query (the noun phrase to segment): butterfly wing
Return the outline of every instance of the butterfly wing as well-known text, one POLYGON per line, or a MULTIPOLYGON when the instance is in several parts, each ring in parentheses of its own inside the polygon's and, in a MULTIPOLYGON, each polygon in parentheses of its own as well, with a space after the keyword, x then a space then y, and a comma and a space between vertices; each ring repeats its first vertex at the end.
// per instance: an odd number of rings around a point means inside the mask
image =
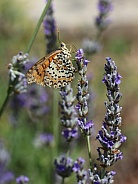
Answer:
POLYGON ((46 86, 46 85, 50 87, 52 86, 55 88, 60 88, 65 86, 74 79, 74 72, 75 68, 74 68, 70 59, 71 55, 69 50, 67 49, 65 44, 62 44, 60 49, 53 52, 46 57, 44 57, 37 62, 26 74, 28 83, 30 84, 35 82, 41 85, 46 86))
POLYGON ((26 75, 28 84, 31 84, 35 82, 41 85, 45 86, 44 79, 45 72, 46 68, 47 68, 51 65, 50 64, 54 58, 55 58, 57 54, 61 52, 61 50, 57 50, 42 58, 34 65, 29 69, 26 75))
POLYGON ((70 60, 66 60, 66 64, 65 66, 62 62, 62 65, 58 64, 58 60, 57 62, 53 60, 50 64, 50 65, 45 71, 44 82, 47 86, 51 87, 52 86, 55 88, 60 88, 65 86, 70 82, 73 80, 74 76, 74 72, 75 68, 73 66, 71 61, 70 60))

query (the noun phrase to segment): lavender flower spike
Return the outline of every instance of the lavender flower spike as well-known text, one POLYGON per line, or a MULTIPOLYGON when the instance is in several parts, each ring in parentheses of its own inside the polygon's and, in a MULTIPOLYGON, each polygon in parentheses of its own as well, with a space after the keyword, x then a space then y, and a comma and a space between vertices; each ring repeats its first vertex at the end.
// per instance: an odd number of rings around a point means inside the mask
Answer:
POLYGON ((77 119, 77 114, 75 110, 74 105, 75 97, 73 95, 73 89, 71 88, 71 84, 68 84, 68 85, 60 89, 60 94, 62 99, 60 103, 61 111, 61 123, 64 128, 65 126, 64 132, 63 130, 62 134, 67 141, 70 142, 72 141, 72 139, 77 137, 78 136, 77 119))
POLYGON ((105 64, 105 71, 104 78, 102 82, 106 84, 107 89, 107 93, 108 103, 107 101, 105 102, 106 112, 104 120, 102 127, 102 130, 100 130, 97 136, 97 138, 102 146, 97 149, 99 156, 98 160, 101 162, 101 166, 105 168, 106 167, 113 165, 118 159, 122 159, 123 158, 122 154, 123 154, 119 149, 122 143, 126 141, 126 138, 121 132, 120 126, 122 125, 122 118, 120 117, 120 113, 122 109, 118 104, 122 96, 122 95, 119 91, 120 88, 119 85, 121 82, 121 77, 118 73, 117 71, 117 67, 114 62, 111 58, 107 57, 106 60, 107 60, 107 64, 105 64))
MULTIPOLYGON (((49 8, 43 22, 44 30, 45 37, 47 42, 47 53, 49 53, 57 49, 56 42, 57 39, 56 34, 56 29, 55 20, 53 14, 53 8, 52 3, 49 7, 49 8)), ((46 1, 47 3, 47 0, 46 1)))
POLYGON ((58 157, 60 158, 55 159, 55 163, 54 161, 56 171, 58 174, 59 175, 63 178, 69 177, 72 173, 73 171, 73 160, 69 157, 67 157, 63 155, 63 156, 58 157))
POLYGON ((24 54, 21 52, 12 58, 12 62, 8 64, 9 73, 10 87, 11 89, 10 90, 15 93, 21 93, 26 92, 27 86, 27 82, 25 76, 22 72, 24 65, 29 61, 28 58, 28 54, 24 54))
POLYGON ((76 96, 76 97, 78 101, 78 105, 77 103, 76 108, 78 112, 79 117, 78 120, 78 124, 82 133, 86 136, 90 136, 92 132, 93 124, 93 122, 87 120, 88 108, 88 101, 89 97, 88 88, 88 80, 86 76, 87 69, 87 65, 89 62, 89 61, 85 59, 83 49, 79 49, 76 54, 76 57, 75 57, 77 60, 78 71, 81 79, 80 80, 78 83, 78 88, 77 86, 78 92, 76 96))
POLYGON ((102 31, 102 30, 106 29, 110 22, 110 21, 107 17, 109 13, 112 9, 112 6, 111 1, 113 0, 99 0, 98 5, 99 14, 96 18, 95 23, 98 29, 102 31))
POLYGON ((85 161, 83 158, 79 157, 74 163, 73 170, 76 174, 77 179, 77 183, 80 184, 85 184, 87 180, 87 173, 84 169, 84 165, 85 161))
POLYGON ((16 183, 19 184, 28 184, 29 180, 30 179, 26 176, 22 176, 24 175, 21 176, 16 179, 16 183))

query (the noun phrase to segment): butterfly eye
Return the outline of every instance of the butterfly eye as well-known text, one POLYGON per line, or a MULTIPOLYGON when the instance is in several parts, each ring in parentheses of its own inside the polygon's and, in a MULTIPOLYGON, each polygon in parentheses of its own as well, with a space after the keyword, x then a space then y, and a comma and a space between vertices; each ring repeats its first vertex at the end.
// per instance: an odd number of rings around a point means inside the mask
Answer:
POLYGON ((65 47, 65 45, 62 41, 61 46, 61 47, 65 47))

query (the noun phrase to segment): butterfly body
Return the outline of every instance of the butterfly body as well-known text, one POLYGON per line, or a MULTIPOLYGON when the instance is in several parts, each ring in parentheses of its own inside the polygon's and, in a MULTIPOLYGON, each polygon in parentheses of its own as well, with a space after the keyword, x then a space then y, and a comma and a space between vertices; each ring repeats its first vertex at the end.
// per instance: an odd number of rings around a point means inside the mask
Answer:
POLYGON ((27 77, 28 84, 34 83, 35 82, 43 86, 47 86, 51 87, 52 86, 55 88, 60 88, 65 86, 72 81, 74 77, 74 73, 75 69, 73 66, 71 59, 70 61, 71 55, 70 50, 68 50, 68 49, 64 43, 61 43, 61 47, 57 50, 44 57, 38 61, 35 65, 30 68, 26 75, 27 77))

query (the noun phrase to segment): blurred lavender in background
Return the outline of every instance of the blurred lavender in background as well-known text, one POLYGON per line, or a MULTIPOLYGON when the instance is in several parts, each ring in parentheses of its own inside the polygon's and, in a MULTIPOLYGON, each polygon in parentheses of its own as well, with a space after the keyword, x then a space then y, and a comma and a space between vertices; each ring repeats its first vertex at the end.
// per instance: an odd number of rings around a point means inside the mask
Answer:
MULTIPOLYGON (((26 109, 30 118, 34 121, 38 121, 38 118, 41 117, 45 116, 49 111, 49 107, 47 105, 48 100, 49 96, 45 88, 41 86, 35 85, 37 84, 33 84, 31 85, 27 85, 27 89, 26 93, 17 94, 13 96, 10 103, 11 111, 10 117, 10 121, 12 124, 16 124, 18 122, 18 118, 21 110, 26 109)), ((33 58, 30 62, 23 66, 23 70, 22 68, 23 73, 26 73, 31 67, 35 62, 36 58, 33 58)))
POLYGON ((98 30, 102 31, 107 28, 107 27, 111 21, 110 20, 108 17, 110 11, 113 9, 112 4, 111 5, 112 0, 99 0, 98 6, 99 14, 96 18, 95 22, 97 29, 100 29, 98 30))
POLYGON ((16 179, 16 183, 19 184, 28 184, 29 180, 30 179, 26 176, 22 176, 24 175, 20 176, 16 179))
POLYGON ((52 145, 52 144, 54 140, 53 135, 48 133, 43 133, 39 134, 35 137, 34 142, 33 142, 35 147, 38 148, 48 147, 48 146, 52 145))
MULTIPOLYGON (((45 36, 46 40, 46 52, 47 54, 52 52, 53 51, 57 49, 56 41, 57 41, 56 31, 57 31, 56 29, 55 20, 53 16, 53 7, 52 2, 49 8, 43 21, 44 31, 45 36)), ((47 3, 47 0, 46 1, 47 3)))
POLYGON ((68 85, 60 89, 60 93, 61 99, 60 103, 61 111, 61 123, 64 128, 65 128, 62 132, 62 134, 66 140, 66 141, 71 142, 74 137, 75 139, 78 135, 77 119, 77 115, 74 107, 75 96, 73 96, 73 89, 71 88, 71 84, 68 84, 68 85))
POLYGON ((8 168, 7 170, 10 160, 11 159, 9 154, 5 148, 3 141, 0 140, 0 184, 7 184, 14 180, 14 174, 10 171, 8 171, 8 168))
POLYGON ((111 21, 110 20, 108 17, 109 14, 112 9, 112 0, 99 0, 98 5, 97 5, 99 13, 95 20, 95 24, 97 29, 97 33, 96 34, 92 40, 87 38, 83 39, 82 46, 83 49, 86 54, 91 55, 92 55, 101 51, 102 47, 99 41, 102 31, 103 31, 107 28, 111 21))

